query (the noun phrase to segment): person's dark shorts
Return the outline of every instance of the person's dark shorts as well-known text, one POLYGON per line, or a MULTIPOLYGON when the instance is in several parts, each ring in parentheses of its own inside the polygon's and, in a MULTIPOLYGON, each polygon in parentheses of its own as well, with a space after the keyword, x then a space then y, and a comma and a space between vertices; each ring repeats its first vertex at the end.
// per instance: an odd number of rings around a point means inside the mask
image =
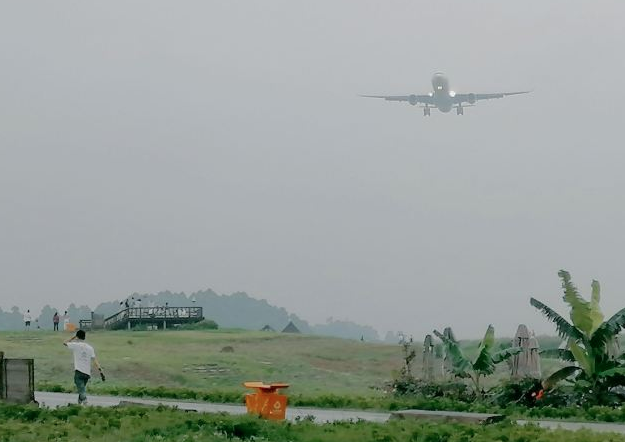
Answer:
POLYGON ((31 321, 25 321, 25 326, 30 326, 31 325, 31 321))

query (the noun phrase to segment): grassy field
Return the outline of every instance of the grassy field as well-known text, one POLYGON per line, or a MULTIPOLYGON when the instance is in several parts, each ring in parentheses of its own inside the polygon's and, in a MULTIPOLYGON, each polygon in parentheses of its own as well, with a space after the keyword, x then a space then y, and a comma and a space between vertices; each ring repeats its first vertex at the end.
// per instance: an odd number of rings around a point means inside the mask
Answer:
MULTIPOLYGON (((244 394, 243 382, 253 380, 285 382, 291 384, 288 394, 312 397, 331 394, 344 396, 380 397, 386 395, 384 389, 402 365, 401 346, 317 336, 245 331, 239 330, 193 331, 113 331, 88 333, 87 339, 94 347, 107 375, 105 385, 95 376, 90 384, 90 391, 110 391, 115 388, 158 387, 244 394)), ((71 353, 61 343, 71 335, 62 332, 33 331, 29 332, 0 332, 0 349, 9 358, 35 358, 35 381, 40 386, 59 385, 68 390, 73 390, 73 367, 71 353)), ((508 376, 507 367, 502 363, 496 375, 486 382, 487 387, 508 376)), ((414 375, 419 376, 421 372, 421 349, 416 345, 417 357, 414 364, 414 375)), ((467 354, 477 353, 477 341, 468 341, 462 344, 467 354)), ((546 360, 542 362, 546 372, 551 372, 558 366, 559 362, 546 360)))
MULTIPOLYGON (((87 339, 94 347, 107 375, 106 387, 158 386, 207 390, 246 390, 240 385, 245 381, 254 380, 286 382, 292 384, 289 393, 311 395, 333 393, 344 395, 377 395, 384 382, 391 379, 392 371, 401 367, 401 355, 398 346, 378 344, 324 337, 230 330, 211 331, 124 331, 88 333, 87 339), (225 351, 225 347, 232 347, 232 352, 225 351)), ((6 332, 0 333, 0 349, 9 358, 34 358, 36 383, 60 384, 71 388, 73 372, 72 355, 61 343, 70 336, 59 332, 35 331, 14 333, 6 332)), ((96 387, 101 381, 94 379, 91 387, 96 387)))

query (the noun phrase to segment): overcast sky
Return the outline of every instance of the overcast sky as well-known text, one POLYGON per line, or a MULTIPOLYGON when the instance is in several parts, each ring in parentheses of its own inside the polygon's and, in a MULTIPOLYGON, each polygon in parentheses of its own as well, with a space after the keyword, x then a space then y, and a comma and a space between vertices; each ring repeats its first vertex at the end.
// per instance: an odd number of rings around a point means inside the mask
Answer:
POLYGON ((367 0, 163 1, 3 1, 0 21, 0 306, 38 309, 45 305, 96 304, 137 292, 213 290, 223 294, 241 290, 285 308, 316 324, 331 316, 372 325, 382 332, 399 329, 417 335, 451 324, 459 337, 477 337, 493 322, 499 335, 512 335, 520 321, 540 333, 554 330, 528 303, 532 295, 565 312, 557 271, 565 267, 587 295, 592 277, 601 280, 606 315, 623 306, 622 284, 625 222, 623 116, 625 102, 624 1, 371 1, 367 0), (433 72, 444 71, 457 92, 485 92, 534 89, 532 94, 479 103, 461 116, 432 112, 430 119, 408 104, 361 98, 357 95, 428 93, 433 72))

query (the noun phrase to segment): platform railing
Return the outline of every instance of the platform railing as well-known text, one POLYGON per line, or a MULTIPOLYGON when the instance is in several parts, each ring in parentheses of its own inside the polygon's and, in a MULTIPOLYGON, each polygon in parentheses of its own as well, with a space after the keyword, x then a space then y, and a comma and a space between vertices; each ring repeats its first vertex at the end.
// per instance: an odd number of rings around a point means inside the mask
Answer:
POLYGON ((162 320, 167 321, 179 319, 186 320, 202 320, 202 307, 171 307, 129 307, 109 317, 104 320, 104 328, 112 328, 119 322, 147 320, 162 320))

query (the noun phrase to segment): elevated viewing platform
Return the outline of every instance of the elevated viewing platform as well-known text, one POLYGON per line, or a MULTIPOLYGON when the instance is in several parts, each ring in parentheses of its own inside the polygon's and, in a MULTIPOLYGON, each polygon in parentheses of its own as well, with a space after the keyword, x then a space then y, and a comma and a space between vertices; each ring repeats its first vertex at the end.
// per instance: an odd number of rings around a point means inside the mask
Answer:
POLYGON ((203 318, 203 314, 202 307, 171 307, 133 307, 127 308, 105 319, 103 328, 108 330, 131 329, 138 325, 146 325, 155 326, 160 329, 164 329, 178 325, 200 322, 203 318))

